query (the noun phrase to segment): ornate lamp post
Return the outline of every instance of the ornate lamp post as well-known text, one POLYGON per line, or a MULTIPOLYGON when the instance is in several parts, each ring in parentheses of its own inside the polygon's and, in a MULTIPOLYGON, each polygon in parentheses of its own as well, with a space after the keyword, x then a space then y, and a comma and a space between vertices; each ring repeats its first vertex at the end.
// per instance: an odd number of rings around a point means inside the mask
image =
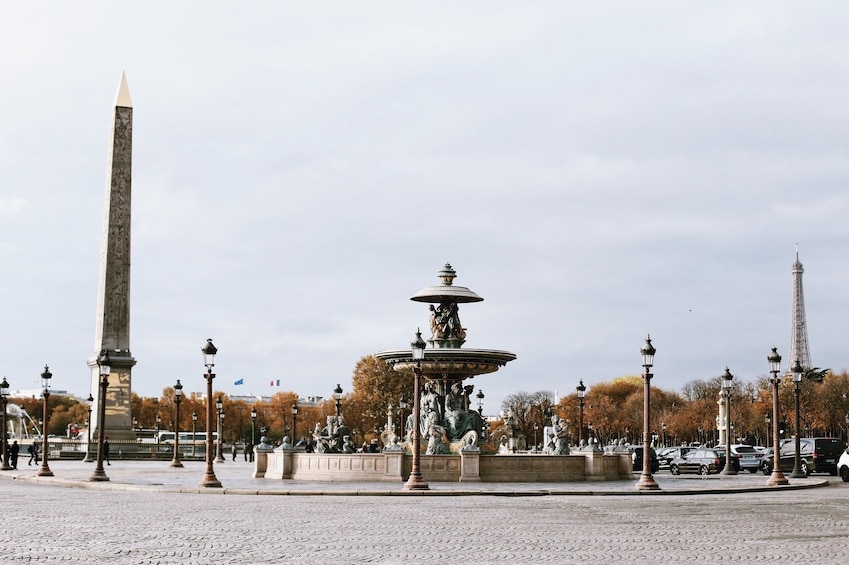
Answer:
POLYGON ((766 435, 766 447, 769 448, 770 446, 770 428, 771 418, 769 413, 767 412, 765 415, 766 432, 765 437, 766 435))
POLYGON ((94 401, 94 397, 90 394, 86 401, 88 406, 88 418, 86 422, 87 431, 86 454, 82 462, 93 462, 90 446, 91 442, 91 420, 92 408, 94 401))
POLYGON ((343 391, 339 383, 334 390, 335 407, 336 411, 337 423, 338 425, 338 420, 341 413, 341 400, 343 391))
POLYGON ((251 446, 255 445, 255 425, 257 417, 257 411, 255 407, 252 407, 250 415, 251 419, 251 446))
POLYGON ((407 408, 407 404, 406 400, 402 397, 399 401, 399 430, 401 438, 406 438, 405 421, 405 411, 407 408))
POLYGON ((666 425, 665 421, 661 421, 661 447, 666 447, 666 425))
POLYGON ((480 416, 482 417, 483 404, 485 396, 483 392, 479 389, 476 396, 478 403, 478 411, 480 416))
POLYGON ((725 372, 722 376, 722 387, 725 398, 725 407, 726 453, 726 462, 721 474, 724 476, 737 475, 737 471, 733 468, 732 461, 731 442, 732 444, 731 431, 731 392, 733 377, 727 366, 725 372))
POLYGON ((777 353, 777 348, 773 347, 771 353, 768 357, 768 361, 770 366, 770 372, 772 375, 771 382, 773 386, 773 471, 767 483, 768 486, 786 485, 790 483, 780 470, 780 436, 779 423, 780 419, 779 414, 779 391, 780 377, 778 376, 781 368, 781 356, 777 353))
POLYGON ((161 421, 161 416, 158 414, 155 415, 154 436, 154 440, 152 453, 151 457, 155 460, 158 456, 160 438, 159 433, 161 421))
MULTIPOLYGON (((297 442, 296 438, 297 430, 297 420, 298 408, 297 404, 293 404, 291 410, 292 417, 293 421, 292 428, 292 436, 291 440, 293 447, 297 442)), ((337 398, 337 417, 340 412, 340 402, 337 398)))
POLYGON ((52 378, 52 373, 50 373, 47 364, 41 375, 43 390, 42 388, 43 404, 43 417, 42 438, 43 442, 42 455, 42 464, 40 469, 37 474, 39 476, 55 476, 48 466, 48 435, 47 431, 48 427, 48 400, 50 395, 49 390, 50 379, 52 378))
POLYGON ((174 444, 173 457, 170 466, 173 467, 184 467, 180 460, 179 446, 180 414, 180 405, 182 398, 183 391, 182 390, 183 386, 181 384, 179 379, 174 386, 175 402, 174 444))
POLYGON ((194 460, 195 454, 196 432, 196 426, 198 418, 198 415, 196 411, 193 411, 192 416, 192 457, 194 460))
POLYGON ((98 443, 96 468, 88 481, 95 482, 110 481, 109 477, 106 475, 103 467, 104 451, 104 443, 106 431, 105 406, 106 395, 111 371, 111 361, 107 352, 104 348, 101 352, 97 360, 99 370, 99 374, 101 378, 98 403, 98 443))
POLYGON ((199 486, 204 487, 215 487, 219 488, 223 486, 215 476, 213 463, 214 453, 213 438, 212 434, 214 413, 213 414, 212 384, 215 376, 212 370, 217 349, 212 343, 212 339, 208 339, 206 344, 202 349, 204 356, 204 363, 207 370, 204 376, 207 382, 207 390, 206 401, 207 405, 206 426, 206 469, 205 474, 199 486))
POLYGON ((800 364, 798 357, 792 369, 792 373, 794 384, 795 416, 795 436, 794 467, 790 475, 791 478, 806 478, 807 474, 802 472, 801 468, 800 445, 800 389, 803 373, 803 369, 800 364))
POLYGON ((218 434, 216 462, 222 463, 225 461, 222 453, 223 449, 222 445, 224 412, 223 407, 223 400, 220 394, 216 401, 217 415, 218 416, 217 423, 217 434, 218 434))
POLYGON ((7 406, 10 386, 6 379, 5 375, 0 383, 0 406, 2 406, 2 438, 0 438, 2 442, 2 466, 0 466, 0 470, 11 470, 12 468, 9 462, 9 450, 7 438, 7 406))
POLYGON ((653 376, 650 371, 653 365, 653 360, 656 350, 651 344, 650 335, 646 339, 646 343, 641 349, 643 364, 645 371, 643 375, 644 385, 644 408, 643 431, 643 470, 640 478, 635 487, 640 490, 659 490, 659 486, 653 478, 651 471, 651 463, 652 459, 650 455, 651 451, 650 424, 650 383, 653 376))
POLYGON ((412 358, 416 363, 414 370, 413 426, 412 467, 410 475, 403 487, 408 490, 429 490, 429 486, 423 479, 420 468, 421 427, 420 422, 421 408, 420 404, 421 386, 421 379, 422 373, 421 362, 424 357, 426 344, 422 338, 419 329, 416 333, 416 338, 411 344, 411 352, 412 358))
POLYGON ((538 433, 539 425, 535 421, 534 426, 534 439, 535 437, 534 446, 534 451, 538 450, 537 449, 538 443, 538 433))
POLYGON ((584 408, 586 388, 581 379, 579 384, 576 388, 579 402, 579 415, 578 438, 578 444, 580 447, 583 437, 582 438, 583 431, 583 422, 584 408))

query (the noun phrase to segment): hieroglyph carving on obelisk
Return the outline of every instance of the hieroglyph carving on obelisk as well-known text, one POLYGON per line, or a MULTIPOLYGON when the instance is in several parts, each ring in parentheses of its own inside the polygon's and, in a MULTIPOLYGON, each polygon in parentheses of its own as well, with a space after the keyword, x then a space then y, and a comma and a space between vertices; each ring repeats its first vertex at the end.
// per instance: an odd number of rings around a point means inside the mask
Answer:
POLYGON ((130 351, 130 287, 131 221, 132 140, 133 108, 125 75, 122 73, 114 108, 110 157, 108 166, 100 265, 95 345, 94 355, 88 362, 92 374, 91 393, 95 401, 92 411, 92 432, 98 432, 101 424, 98 420, 100 380, 97 358, 102 349, 107 351, 111 361, 111 369, 105 402, 105 433, 112 439, 130 439, 135 437, 132 427, 131 404, 131 371, 136 362, 130 351))

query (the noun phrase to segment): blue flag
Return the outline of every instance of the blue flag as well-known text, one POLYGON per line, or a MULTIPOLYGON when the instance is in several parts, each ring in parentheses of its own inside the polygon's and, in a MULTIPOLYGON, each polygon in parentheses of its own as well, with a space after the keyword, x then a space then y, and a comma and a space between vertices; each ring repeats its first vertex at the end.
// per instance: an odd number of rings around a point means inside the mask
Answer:
POLYGON ((234 385, 242 385, 244 384, 244 380, 243 378, 234 382, 234 385))

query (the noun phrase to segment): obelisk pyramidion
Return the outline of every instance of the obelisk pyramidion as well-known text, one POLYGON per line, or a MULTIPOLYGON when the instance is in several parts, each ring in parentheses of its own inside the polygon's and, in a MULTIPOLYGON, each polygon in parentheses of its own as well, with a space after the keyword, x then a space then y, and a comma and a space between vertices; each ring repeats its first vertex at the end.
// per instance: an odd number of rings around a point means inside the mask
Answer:
POLYGON ((105 434, 112 439, 136 439, 132 427, 131 404, 131 371, 136 362, 130 351, 130 283, 132 142, 133 109, 125 74, 122 74, 114 106, 110 156, 108 167, 104 209, 104 218, 99 278, 95 346, 94 357, 88 361, 91 372, 91 393, 95 401, 92 411, 92 437, 96 437, 102 423, 98 421, 100 376, 97 358, 101 350, 107 350, 111 360, 111 370, 105 403, 105 434))

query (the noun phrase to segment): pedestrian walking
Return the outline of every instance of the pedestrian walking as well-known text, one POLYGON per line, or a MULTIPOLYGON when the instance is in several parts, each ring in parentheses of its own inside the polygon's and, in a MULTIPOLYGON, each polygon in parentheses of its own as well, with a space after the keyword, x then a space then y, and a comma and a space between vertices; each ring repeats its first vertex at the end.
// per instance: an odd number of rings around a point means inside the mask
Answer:
POLYGON ((108 436, 104 438, 103 445, 103 458, 107 465, 111 465, 110 461, 109 450, 110 445, 109 444, 109 440, 108 436))
POLYGON ((31 455, 27 465, 32 465, 34 461, 36 466, 40 463, 39 454, 39 448, 37 443, 31 443, 28 447, 28 454, 31 455))
POLYGON ((14 440, 10 448, 10 464, 13 469, 17 469, 17 464, 19 453, 20 446, 17 441, 18 440, 14 440))
POLYGON ((235 461, 237 457, 237 444, 234 442, 232 446, 232 460, 235 461))

